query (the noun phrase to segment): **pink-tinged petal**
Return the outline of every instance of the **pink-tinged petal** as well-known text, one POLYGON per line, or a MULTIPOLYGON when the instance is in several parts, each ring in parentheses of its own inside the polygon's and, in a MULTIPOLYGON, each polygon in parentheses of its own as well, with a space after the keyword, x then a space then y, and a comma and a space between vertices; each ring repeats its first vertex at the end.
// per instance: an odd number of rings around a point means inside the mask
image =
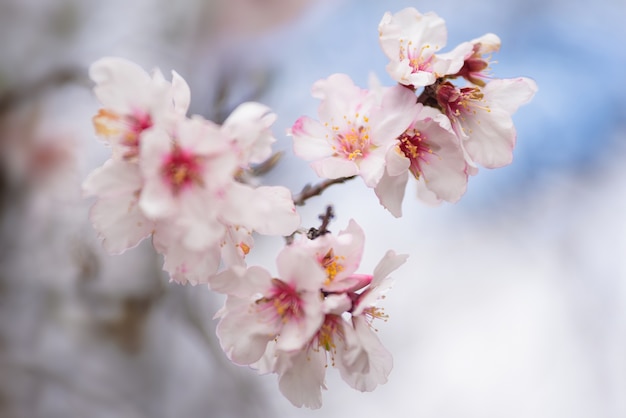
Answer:
POLYGON ((138 165, 118 160, 110 160, 105 161, 104 165, 96 169, 87 177, 82 186, 83 192, 85 196, 112 197, 127 194, 131 194, 141 189, 143 181, 138 165))
POLYGON ((211 201, 210 196, 201 190, 196 191, 190 191, 181 197, 180 208, 176 213, 175 225, 180 229, 182 243, 191 250, 196 251, 201 251, 220 243, 223 241, 226 231, 226 227, 218 218, 215 205, 211 201))
POLYGON ((228 313, 222 316, 215 330, 222 348, 232 362, 239 365, 249 365, 259 360, 265 352, 268 342, 274 339, 278 330, 275 321, 272 320, 270 311, 260 311, 255 308, 255 302, 247 298, 240 298, 229 296, 222 311, 228 313))
POLYGON ((90 78, 97 84, 94 88, 94 92, 101 104, 118 112, 129 112, 133 111, 135 107, 147 105, 145 98, 142 97, 142 89, 148 89, 151 82, 150 76, 138 65, 130 61, 121 58, 107 57, 99 60, 92 64, 89 70, 90 78))
POLYGON ((516 112, 519 106, 529 102, 538 90, 537 84, 531 79, 522 77, 511 79, 497 79, 490 82, 483 88, 485 98, 493 108, 499 108, 510 114, 516 112))
POLYGON ((208 283, 210 278, 216 273, 220 264, 220 250, 219 245, 202 251, 192 251, 177 242, 172 242, 167 246, 166 251, 163 252, 164 260, 163 270, 167 271, 170 275, 171 280, 181 284, 190 284, 195 285, 208 283))
POLYGON ((463 131, 468 133, 469 137, 462 142, 463 147, 474 163, 477 163, 487 168, 497 168, 505 166, 511 163, 513 158, 513 150, 516 140, 516 132, 510 114, 500 108, 491 108, 490 111, 482 110, 478 109, 475 117, 466 119, 462 126, 463 131))
POLYGON ((410 161, 400 149, 398 146, 393 146, 387 151, 386 158, 386 173, 390 176, 395 177, 407 172, 410 166, 410 161))
POLYGON ((373 188, 378 184, 385 171, 385 156, 384 151, 386 149, 380 148, 369 154, 368 157, 362 160, 359 165, 359 174, 363 179, 365 183, 368 187, 373 188))
POLYGON ((240 266, 234 266, 210 278, 209 283, 209 288, 216 292, 242 298, 249 298, 257 294, 264 294, 268 292, 271 286, 271 277, 270 273, 261 267, 255 266, 246 269, 240 266))
POLYGON ((321 178, 334 179, 345 177, 350 177, 359 174, 359 166, 353 161, 335 157, 331 157, 312 162, 311 166, 321 178))
POLYGON ((394 217, 402 217, 402 203, 404 196, 408 179, 408 171, 396 176, 390 176, 389 174, 385 173, 374 190, 379 200, 381 205, 387 209, 394 217))
POLYGON ((361 317, 353 317, 354 331, 345 326, 345 344, 340 355, 340 359, 337 363, 342 378, 352 387, 363 392, 373 391, 378 385, 386 383, 393 366, 393 360, 391 354, 385 349, 365 318, 361 317))
POLYGON ((340 293, 348 293, 357 291, 363 288, 371 283, 373 276, 364 274, 354 274, 350 276, 345 278, 340 281, 324 288, 325 291, 329 291, 340 293))
POLYGON ((224 205, 221 211, 222 218, 230 224, 239 225, 266 235, 290 235, 300 224, 300 217, 296 210, 289 190, 281 186, 263 186, 255 189, 247 185, 235 183, 228 188, 224 197, 224 205))
POLYGON ((164 183, 160 180, 147 182, 144 186, 139 201, 139 207, 147 217, 154 220, 168 217, 174 215, 176 212, 177 207, 171 196, 171 192, 167 184, 164 183))
POLYGON ((319 291, 305 291, 299 293, 302 306, 302 316, 298 318, 293 318, 285 322, 283 325, 276 343, 276 349, 289 352, 302 349, 314 336, 322 325, 324 321, 324 315, 321 294, 319 291))
POLYGON ((174 110, 178 113, 182 115, 186 114, 190 104, 191 96, 189 85, 187 83, 176 71, 172 71, 172 79, 171 88, 174 110))
POLYGON ((226 232, 221 250, 223 264, 227 268, 238 266, 246 266, 245 259, 246 256, 254 246, 254 240, 251 231, 246 228, 238 226, 230 226, 226 228, 226 232))
POLYGON ((473 50, 473 44, 470 42, 464 42, 456 47, 451 51, 446 53, 438 54, 436 56, 433 63, 433 72, 439 77, 447 75, 456 74, 464 65, 465 58, 471 54, 473 50))
MULTIPOLYGON (((192 151, 194 155, 201 156, 216 156, 230 151, 228 143, 228 139, 221 131, 220 127, 213 122, 198 116, 193 117, 177 124, 177 133, 176 138, 180 147, 185 150, 192 151)), ((236 169, 235 159, 233 158, 231 173, 236 169)))
POLYGON ((316 292, 320 289, 326 278, 326 275, 324 271, 313 257, 301 248, 290 246, 283 249, 279 254, 276 260, 279 276, 283 281, 290 284, 294 284, 296 288, 312 292, 316 292))
POLYGON ((224 122, 222 126, 223 132, 234 141, 236 145, 241 151, 245 164, 251 163, 256 164, 264 161, 272 155, 272 144, 277 141, 273 136, 270 129, 271 125, 275 122, 276 116, 267 106, 254 102, 247 102, 237 106, 224 122))
POLYGON ((294 124, 289 133, 293 138, 294 153, 299 157, 309 161, 331 156, 333 151, 327 139, 328 131, 320 122, 305 116, 301 116, 294 124))
POLYGON ((349 296, 345 293, 338 294, 332 294, 328 295, 324 298, 323 305, 323 312, 326 314, 337 315, 339 316, 346 312, 350 310, 352 302, 349 296))
POLYGON ((116 197, 112 197, 100 199, 94 204, 90 211, 90 219, 94 227, 103 241, 103 245, 106 251, 112 254, 119 254, 130 248, 133 248, 152 233, 154 227, 154 223, 147 219, 139 209, 136 196, 132 194, 123 194, 116 197))
POLYGON ((296 211, 290 191, 286 188, 281 186, 262 186, 254 189, 255 198, 252 206, 256 212, 256 222, 251 226, 255 231, 261 234, 270 235, 279 235, 286 236, 294 232, 300 225, 300 216, 296 211))
POLYGON ((161 182, 163 161, 166 156, 170 153, 172 146, 172 140, 169 134, 164 129, 152 129, 144 134, 140 143, 140 165, 144 178, 148 181, 157 180, 161 182))
POLYGON ((405 263, 409 256, 405 254, 396 254, 393 250, 389 250, 381 260, 375 268, 373 273, 374 277, 372 282, 372 286, 378 285, 379 281, 387 277, 391 273, 405 263))
POLYGON ((437 114, 435 118, 416 123, 416 127, 428 141, 429 153, 423 157, 423 161, 420 165, 420 176, 419 181, 424 183, 428 189, 432 190, 438 198, 450 202, 457 202, 467 189, 467 164, 463 150, 460 145, 457 137, 450 128, 450 122, 444 114, 437 114))
POLYGON ((312 350, 302 350, 292 354, 282 353, 277 359, 275 367, 276 371, 279 375, 279 388, 282 394, 296 407, 305 407, 313 409, 319 409, 322 405, 322 397, 321 390, 326 388, 325 384, 326 362, 326 352, 323 350, 312 350))
POLYGON ((329 122, 341 115, 345 115, 352 114, 367 93, 366 91, 354 85, 352 80, 347 74, 333 74, 327 78, 315 82, 312 88, 312 96, 322 100, 317 111, 321 122, 329 122))
POLYGON ((423 105, 417 103, 417 99, 414 92, 408 88, 396 85, 385 90, 380 108, 373 112, 370 119, 372 128, 372 142, 378 146, 386 146, 390 142, 394 141, 408 128, 415 118, 423 105))
POLYGON ((488 33, 478 38, 476 38, 470 41, 471 45, 472 44, 478 45, 477 53, 481 55, 487 54, 499 51, 501 45, 501 41, 499 37, 492 33, 488 33))
POLYGON ((369 308, 375 306, 387 291, 391 288, 393 281, 388 275, 406 262, 408 255, 397 255, 394 251, 389 250, 377 265, 374 271, 373 278, 369 286, 359 297, 352 312, 353 316, 357 316, 361 315, 369 308))
POLYGON ((417 196, 420 201, 425 204, 429 206, 434 207, 439 205, 444 201, 438 197, 433 191, 428 188, 426 182, 419 180, 417 183, 417 196))

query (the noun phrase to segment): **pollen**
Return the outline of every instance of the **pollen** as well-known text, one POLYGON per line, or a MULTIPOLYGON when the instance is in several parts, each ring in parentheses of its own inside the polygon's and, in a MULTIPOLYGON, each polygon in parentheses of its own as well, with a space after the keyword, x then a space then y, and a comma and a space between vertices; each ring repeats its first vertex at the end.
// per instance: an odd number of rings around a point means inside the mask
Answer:
POLYGON ((333 282, 337 274, 341 273, 345 268, 340 262, 345 260, 345 256, 336 256, 332 248, 324 255, 324 256, 320 261, 321 266, 326 270, 327 278, 324 284, 328 285, 333 282))
POLYGON ((250 251, 250 247, 246 244, 243 242, 242 242, 238 244, 238 247, 243 251, 244 255, 248 255, 250 251))
POLYGON ((420 131, 416 129, 410 129, 399 137, 400 143, 398 146, 400 151, 410 160, 410 165, 409 169, 416 179, 420 179, 422 164, 428 164, 431 157, 434 153, 432 148, 425 135, 420 131))
MULTIPOLYGON (((342 133, 338 133, 334 135, 335 144, 334 146, 338 155, 342 155, 347 159, 352 161, 361 159, 366 156, 371 148, 373 147, 370 142, 370 128, 368 124, 363 125, 350 121, 346 130, 342 133)), ((339 131, 339 127, 335 130, 333 126, 333 130, 339 131)), ((362 118, 365 120, 365 116, 362 118)))
POLYGON ((165 180, 170 186, 174 194, 178 194, 182 189, 190 187, 193 185, 203 186, 203 181, 201 175, 201 162, 197 156, 186 150, 181 149, 179 146, 175 145, 171 153, 166 158, 162 166, 162 174, 165 180))

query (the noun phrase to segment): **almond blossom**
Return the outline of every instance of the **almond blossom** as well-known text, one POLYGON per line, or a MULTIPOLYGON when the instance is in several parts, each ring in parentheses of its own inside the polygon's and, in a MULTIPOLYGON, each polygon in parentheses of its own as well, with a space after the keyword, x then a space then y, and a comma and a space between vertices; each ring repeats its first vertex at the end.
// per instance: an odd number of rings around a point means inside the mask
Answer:
POLYGON ((248 365, 258 361, 266 350, 269 342, 276 339, 276 350, 292 351, 301 349, 312 337, 323 323, 324 318, 320 288, 326 275, 313 258, 297 247, 285 247, 277 257, 278 278, 273 278, 271 274, 263 268, 256 266, 247 269, 237 266, 223 272, 212 278, 209 283, 211 289, 228 295, 224 307, 215 315, 221 319, 217 327, 217 333, 221 346, 232 361, 237 364, 248 365))
POLYGON ((516 140, 516 131, 511 116, 515 113, 519 106, 531 100, 537 90, 536 84, 532 79, 522 77, 511 79, 496 79, 489 82, 484 87, 472 86, 458 88, 449 82, 444 82, 437 86, 436 95, 439 104, 452 122, 452 126, 459 137, 463 148, 470 164, 478 164, 488 168, 497 168, 510 164, 513 158, 513 150, 516 140))
POLYGON ((322 305, 324 320, 315 334, 302 349, 291 351, 281 350, 277 344, 269 344, 262 358, 253 365, 261 374, 276 373, 278 377, 280 392, 296 406, 304 406, 314 409, 321 407, 322 401, 322 389, 326 390, 325 379, 325 372, 329 364, 338 368, 341 376, 352 387, 361 391, 372 391, 379 385, 386 382, 393 365, 391 354, 383 347, 372 328, 372 320, 376 318, 387 320, 384 311, 376 305, 391 285, 391 280, 388 275, 406 261, 407 255, 396 255, 394 251, 389 251, 377 266, 373 275, 361 275, 366 279, 361 286, 368 286, 364 291, 357 293, 361 288, 341 293, 332 293, 326 296, 322 305), (351 320, 346 320, 342 314, 350 315, 351 320))
POLYGON ((97 134, 106 138, 111 146, 114 158, 133 160, 138 157, 140 139, 143 133, 156 125, 162 124, 166 128, 187 112, 190 100, 190 89, 186 82, 176 72, 172 72, 172 82, 167 82, 157 69, 150 75, 135 63, 121 58, 107 57, 93 63, 89 71, 90 77, 96 84, 93 91, 103 107, 93 119, 97 134))
POLYGON ((300 246, 313 256, 326 273, 326 278, 321 287, 326 292, 343 292, 361 288, 365 285, 359 275, 354 275, 361 261, 365 237, 363 230, 354 220, 350 220, 348 227, 336 235, 328 233, 312 240, 304 239, 294 244, 300 246))
POLYGON ((375 189, 382 205, 388 209, 394 216, 398 217, 402 215, 401 206, 410 172, 419 182, 418 195, 423 198, 433 203, 442 201, 457 202, 461 197, 467 188, 467 165, 457 137, 452 129, 449 119, 437 109, 420 105, 420 112, 409 128, 399 137, 397 145, 388 151, 386 169, 385 174, 375 189))
POLYGON ((449 53, 441 54, 436 54, 447 43, 447 31, 444 20, 432 12, 422 14, 414 8, 406 8, 394 14, 386 13, 379 24, 379 37, 381 48, 390 61, 387 67, 387 71, 392 78, 401 84, 415 88, 431 85, 440 77, 449 74, 454 74, 462 67, 465 55, 472 50, 472 45, 467 43, 460 45, 449 53))
POLYGON ((400 86, 386 88, 380 96, 376 91, 365 90, 356 86, 346 74, 333 74, 329 78, 317 81, 312 88, 313 96, 322 100, 318 109, 319 121, 303 116, 296 121, 289 133, 293 136, 295 154, 304 159, 313 161, 311 165, 320 177, 334 179, 358 175, 362 177, 368 187, 375 187, 384 173, 385 155, 389 147, 393 146, 395 140, 409 125, 413 119, 416 109, 416 98, 411 91, 400 86))

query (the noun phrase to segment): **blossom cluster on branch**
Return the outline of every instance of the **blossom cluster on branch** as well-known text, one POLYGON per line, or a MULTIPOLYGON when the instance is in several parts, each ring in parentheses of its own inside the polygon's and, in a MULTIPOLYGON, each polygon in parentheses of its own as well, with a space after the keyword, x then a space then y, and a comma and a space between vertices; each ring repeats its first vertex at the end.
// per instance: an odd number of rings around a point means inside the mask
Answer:
POLYGON ((336 365, 342 378, 356 390, 369 391, 386 381, 392 367, 392 358, 376 336, 373 320, 388 318, 378 304, 392 283, 388 275, 405 262, 407 257, 388 250, 372 274, 357 273, 363 251, 365 232, 353 219, 337 236, 327 229, 333 215, 331 206, 321 218, 321 228, 303 228, 295 207, 330 186, 358 176, 375 192, 383 206, 396 218, 402 215, 401 206, 410 173, 418 182, 418 195, 427 202, 456 201, 466 192, 468 177, 478 172, 478 167, 495 168, 510 164, 517 135, 510 116, 536 93, 536 84, 528 78, 496 79, 489 74, 490 54, 501 47, 497 35, 489 34, 461 44, 448 53, 439 53, 447 38, 445 22, 433 13, 422 14, 410 7, 395 14, 386 13, 379 25, 380 45, 390 61, 386 70, 398 84, 387 88, 373 78, 368 89, 358 88, 347 74, 335 74, 313 84, 312 95, 320 101, 317 120, 303 115, 289 130, 296 155, 310 162, 317 175, 328 180, 315 187, 306 186, 296 198, 283 186, 255 186, 258 166, 273 167, 272 144, 276 141, 270 129, 276 117, 267 106, 250 101, 237 107, 221 126, 199 116, 187 117, 191 89, 175 71, 170 82, 157 70, 149 74, 131 61, 106 57, 94 63, 89 71, 102 107, 93 119, 96 132, 111 148, 111 158, 90 174, 83 184, 85 195, 97 197, 89 215, 108 252, 121 253, 149 237, 164 261, 163 267, 175 283, 207 284, 210 289, 226 296, 225 306, 218 312, 217 336, 226 355, 236 364, 247 365, 262 373, 277 373, 281 392, 295 405, 320 408, 327 364, 336 365), (253 233, 286 237, 286 246, 276 257, 277 278, 262 266, 246 266, 246 256, 254 247, 253 233))

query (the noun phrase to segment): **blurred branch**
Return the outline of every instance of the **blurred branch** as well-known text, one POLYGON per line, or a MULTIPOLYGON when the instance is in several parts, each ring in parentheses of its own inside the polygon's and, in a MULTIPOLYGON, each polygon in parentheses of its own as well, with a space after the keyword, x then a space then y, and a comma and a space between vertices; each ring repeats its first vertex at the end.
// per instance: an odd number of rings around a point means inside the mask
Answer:
POLYGON ((84 69, 76 68, 63 68, 49 73, 38 80, 15 87, 11 88, 0 94, 0 116, 19 104, 32 99, 41 95, 52 88, 71 83, 87 84, 88 80, 84 69))
POLYGON ((335 184, 339 184, 344 183, 355 178, 357 176, 352 176, 350 177, 344 177, 336 179, 330 179, 314 185, 307 184, 298 195, 294 197, 294 204, 297 206, 303 206, 309 198, 320 195, 329 187, 335 184))

